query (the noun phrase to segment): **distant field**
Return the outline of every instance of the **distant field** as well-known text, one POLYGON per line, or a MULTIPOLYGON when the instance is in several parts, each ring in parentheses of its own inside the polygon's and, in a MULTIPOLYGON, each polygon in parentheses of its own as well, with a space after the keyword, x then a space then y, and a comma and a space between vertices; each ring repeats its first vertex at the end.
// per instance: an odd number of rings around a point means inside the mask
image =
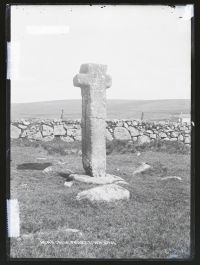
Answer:
MULTIPOLYGON (((144 119, 152 120, 163 119, 169 119, 171 115, 179 115, 181 112, 186 113, 190 113, 190 100, 180 99, 171 99, 169 100, 107 100, 107 118, 110 119, 116 118, 117 119, 136 119, 141 117, 142 111, 144 114, 144 119)), ((77 119, 81 118, 81 100, 58 100, 56 101, 41 102, 31 103, 13 103, 11 106, 11 120, 23 118, 41 118, 43 119, 48 118, 60 118, 62 108, 64 111, 64 119, 77 119)))

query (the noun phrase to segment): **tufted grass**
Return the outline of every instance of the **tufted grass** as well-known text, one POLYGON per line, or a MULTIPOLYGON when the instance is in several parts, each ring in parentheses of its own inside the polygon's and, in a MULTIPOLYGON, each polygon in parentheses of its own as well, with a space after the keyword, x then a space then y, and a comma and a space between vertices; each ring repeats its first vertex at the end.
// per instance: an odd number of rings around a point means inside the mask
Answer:
MULTIPOLYGON (((159 152, 163 152, 173 154, 190 154, 190 147, 178 141, 166 141, 158 139, 157 140, 142 144, 142 145, 125 140, 119 140, 107 141, 106 146, 106 151, 107 155, 114 153, 119 153, 123 154, 128 153, 144 152, 149 150, 159 152)), ((63 156, 74 153, 78 153, 81 149, 81 142, 76 142, 68 143, 63 141, 58 138, 54 138, 53 140, 49 142, 35 141, 31 141, 27 139, 21 139, 13 140, 13 144, 17 146, 26 147, 30 146, 33 147, 41 147, 46 150, 50 154, 58 154, 63 156)))
POLYGON ((177 141, 167 141, 159 139, 154 140, 156 141, 151 141, 150 143, 146 143, 142 144, 134 143, 127 141, 114 140, 110 142, 107 142, 107 154, 116 153, 132 153, 148 151, 149 150, 159 152, 163 152, 173 154, 189 154, 190 152, 190 147, 181 142, 177 141))
POLYGON ((39 147, 47 151, 48 154, 57 154, 65 156, 66 155, 73 153, 79 153, 77 152, 81 150, 81 143, 77 141, 75 142, 68 143, 63 141, 58 137, 56 137, 51 141, 47 142, 39 141, 30 141, 30 140, 26 138, 13 140, 12 141, 13 144, 20 147, 31 147, 35 148, 39 147))
MULTIPOLYGON (((88 202, 78 201, 75 198, 78 192, 94 186, 90 184, 76 183, 70 188, 64 187, 65 177, 45 174, 38 170, 17 170, 17 165, 23 163, 48 163, 57 164, 61 162, 67 162, 67 168, 78 173, 83 173, 81 158, 78 154, 74 153, 64 156, 58 152, 50 153, 39 143, 36 147, 33 142, 29 145, 14 141, 11 150, 11 197, 19 199, 20 211, 20 238, 11 238, 10 251, 11 258, 126 258, 165 258, 176 258, 185 259, 190 258, 190 154, 172 153, 144 149, 139 157, 135 152, 122 153, 115 149, 107 157, 107 172, 123 177, 130 185, 126 188, 130 191, 131 197, 129 201, 122 201, 108 204, 104 203, 94 204, 88 202), (152 166, 151 170, 133 176, 133 171, 142 162, 146 162, 152 166), (182 180, 171 179, 163 180, 163 176, 180 176, 182 180), (78 229, 82 233, 67 232, 66 228, 78 229), (78 245, 66 242, 90 242, 91 243, 78 245)), ((62 142, 64 148, 69 150, 81 147, 75 145, 62 142)), ((57 147, 59 143, 54 143, 57 147)))

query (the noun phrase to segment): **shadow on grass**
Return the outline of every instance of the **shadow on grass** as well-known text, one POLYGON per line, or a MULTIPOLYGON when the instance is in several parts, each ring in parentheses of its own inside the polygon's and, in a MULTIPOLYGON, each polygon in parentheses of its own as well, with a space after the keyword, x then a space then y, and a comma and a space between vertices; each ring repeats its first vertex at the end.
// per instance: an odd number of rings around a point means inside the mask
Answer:
POLYGON ((48 167, 52 165, 52 163, 48 163, 49 162, 45 163, 26 163, 18 164, 17 167, 18 170, 43 170, 48 167))
POLYGON ((70 175, 71 173, 58 172, 58 175, 64 178, 65 178, 66 181, 69 182, 73 180, 72 176, 71 178, 70 175))

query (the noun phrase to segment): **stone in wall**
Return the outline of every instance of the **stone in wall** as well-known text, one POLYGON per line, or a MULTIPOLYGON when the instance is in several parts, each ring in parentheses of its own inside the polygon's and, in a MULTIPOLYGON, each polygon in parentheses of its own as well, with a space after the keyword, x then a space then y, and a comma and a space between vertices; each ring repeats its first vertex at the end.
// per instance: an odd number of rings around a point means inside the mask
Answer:
POLYGON ((161 138, 167 138, 167 137, 166 133, 162 132, 161 132, 157 135, 161 138))
POLYGON ((127 129, 123 127, 116 127, 114 130, 114 138, 117 140, 130 140, 131 138, 131 136, 127 129))
POLYGON ((43 138, 41 132, 39 132, 39 131, 35 133, 28 136, 28 139, 35 140, 42 140, 43 138))
POLYGON ((146 133, 151 135, 152 133, 153 135, 153 131, 151 130, 147 130, 146 133))
POLYGON ((26 120, 22 119, 21 118, 20 122, 25 125, 27 126, 30 125, 30 122, 26 120))
POLYGON ((41 124, 52 127, 54 124, 52 120, 41 120, 41 124))
POLYGON ((191 140, 190 136, 186 137, 185 138, 184 143, 186 144, 190 144, 191 140))
POLYGON ((114 120, 110 120, 106 119, 106 127, 112 127, 114 124, 114 120))
POLYGON ((75 124, 69 123, 71 124, 66 124, 66 123, 63 125, 66 130, 73 129, 80 129, 81 131, 81 125, 76 123, 75 124))
POLYGON ((80 135, 75 135, 74 138, 74 140, 79 141, 83 140, 82 139, 82 136, 80 135))
POLYGON ((122 120, 118 120, 116 123, 116 126, 121 127, 123 127, 124 123, 122 120))
POLYGON ((164 121, 159 121, 159 125, 165 126, 164 125, 167 123, 164 121))
POLYGON ((175 137, 173 138, 168 139, 171 141, 175 141, 179 140, 175 137))
POLYGON ((22 138, 26 137, 27 135, 27 130, 23 130, 20 136, 22 138))
POLYGON ((179 133, 175 131, 174 130, 171 134, 172 139, 173 138, 178 137, 179 133))
POLYGON ((173 129, 171 129, 168 127, 162 131, 166 132, 164 133, 168 133, 173 132, 173 129))
POLYGON ((191 131, 187 129, 188 130, 183 131, 186 133, 184 134, 190 134, 191 132, 191 131))
POLYGON ((63 126, 66 130, 70 129, 74 129, 74 124, 65 124, 65 122, 63 126))
POLYGON ((137 129, 133 127, 129 127, 129 131, 131 135, 131 136, 135 137, 140 135, 139 129, 138 131, 137 129))
POLYGON ((127 122, 124 121, 123 125, 127 130, 129 128, 129 124, 128 126, 127 122))
POLYGON ((113 139, 113 138, 109 130, 107 128, 106 130, 106 140, 108 141, 112 141, 113 139))
POLYGON ((179 129, 180 131, 184 131, 188 129, 187 126, 180 126, 179 129))
POLYGON ((40 134, 40 130, 38 124, 34 125, 33 125, 28 128, 24 130, 23 131, 20 137, 22 138, 27 137, 29 139, 35 138, 34 137, 33 135, 37 134, 39 132, 40 134))
POLYGON ((15 126, 11 125, 11 129, 10 127, 11 133, 11 137, 12 139, 16 139, 19 138, 19 137, 21 133, 21 129, 20 129, 15 126))
POLYGON ((138 142, 139 144, 150 143, 150 139, 147 135, 143 135, 138 137, 138 142))
POLYGON ((137 126, 138 125, 138 121, 132 121, 132 125, 135 126, 137 126))
POLYGON ((62 136, 66 134, 66 132, 63 126, 64 125, 54 125, 54 135, 57 136, 62 136))
POLYGON ((71 136, 75 137, 76 136, 80 136, 81 134, 81 130, 79 129, 67 129, 67 136, 71 136))
POLYGON ((53 129, 53 128, 47 125, 42 125, 42 132, 43 136, 47 136, 52 135, 54 130, 53 129))
MULTIPOLYGON (((132 120, 118 120, 107 120, 107 126, 106 139, 110 141, 114 138, 120 140, 130 140, 134 142, 140 139, 149 139, 147 140, 138 141, 140 142, 152 140, 159 138, 172 141, 179 141, 189 145, 191 141, 190 138, 191 131, 190 129, 190 125, 183 125, 176 122, 163 125, 158 122, 144 122, 132 120), (139 136, 145 136, 140 138, 139 136), (146 138, 146 136, 150 138, 146 138), (123 126, 116 126, 121 125, 123 126)), ((54 134, 59 137, 63 136, 63 139, 70 142, 75 140, 76 141, 81 141, 81 126, 80 121, 72 120, 65 120, 67 121, 57 120, 55 121, 48 119, 43 120, 39 119, 35 119, 31 121, 20 120, 11 122, 11 138, 23 138, 25 137, 31 140, 37 140, 50 141, 54 138, 54 134)))
POLYGON ((67 132, 67 136, 69 136, 73 138, 75 139, 73 140, 80 141, 81 141, 82 137, 81 133, 81 129, 69 129, 68 127, 67 132))
POLYGON ((81 125, 80 124, 76 124, 75 123, 74 128, 77 129, 81 130, 81 125))
POLYGON ((156 139, 156 134, 152 133, 151 135, 150 133, 150 138, 152 139, 156 139))
POLYGON ((62 124, 63 123, 62 119, 55 119, 57 118, 53 119, 53 122, 57 124, 62 124))
POLYGON ((110 132, 113 137, 114 133, 114 128, 112 127, 108 127, 110 128, 107 128, 109 132, 110 132))
POLYGON ((27 128, 27 126, 22 124, 18 124, 18 128, 25 129, 27 128))
POLYGON ((184 139, 183 135, 179 135, 178 137, 178 141, 183 141, 184 139))

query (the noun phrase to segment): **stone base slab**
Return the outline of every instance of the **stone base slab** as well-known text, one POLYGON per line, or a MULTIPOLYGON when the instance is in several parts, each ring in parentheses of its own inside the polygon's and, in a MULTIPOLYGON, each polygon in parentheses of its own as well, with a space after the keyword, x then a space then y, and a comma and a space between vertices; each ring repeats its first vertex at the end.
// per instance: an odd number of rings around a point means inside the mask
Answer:
POLYGON ((128 185, 128 183, 122 178, 121 177, 109 174, 106 174, 106 177, 92 177, 88 175, 72 174, 69 177, 74 180, 77 181, 92 184, 96 184, 100 185, 116 183, 117 184, 124 184, 128 185))

